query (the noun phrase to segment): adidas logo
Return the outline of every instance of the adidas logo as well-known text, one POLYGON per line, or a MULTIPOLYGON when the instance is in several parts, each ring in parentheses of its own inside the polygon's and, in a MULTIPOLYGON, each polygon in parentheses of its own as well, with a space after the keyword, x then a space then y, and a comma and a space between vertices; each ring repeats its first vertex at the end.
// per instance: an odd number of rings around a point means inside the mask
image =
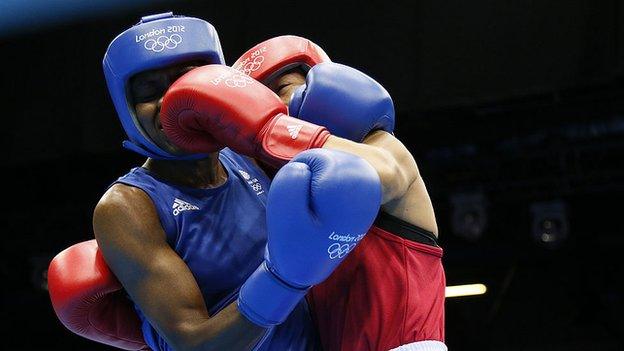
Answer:
POLYGON ((303 126, 304 125, 288 125, 287 128, 290 135, 293 140, 297 138, 299 133, 303 126))
POLYGON ((174 201, 172 208, 173 210, 173 215, 175 216, 179 215, 180 212, 190 210, 199 210, 199 207, 184 201, 177 198, 174 201))

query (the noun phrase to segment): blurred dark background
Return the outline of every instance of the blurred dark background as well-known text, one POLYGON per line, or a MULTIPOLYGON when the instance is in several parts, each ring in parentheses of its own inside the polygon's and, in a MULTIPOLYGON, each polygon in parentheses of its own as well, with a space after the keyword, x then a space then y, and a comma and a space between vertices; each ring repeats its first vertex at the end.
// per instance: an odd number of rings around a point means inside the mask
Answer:
POLYGON ((124 137, 104 82, 100 61, 110 40, 146 14, 168 11, 208 19, 218 30, 228 64, 250 47, 275 35, 293 34, 307 37, 322 46, 333 60, 362 70, 382 83, 393 96, 398 116, 397 136, 414 153, 431 194, 440 228, 448 285, 483 283, 489 288, 485 295, 447 299, 447 343, 451 350, 624 350, 624 265, 620 256, 624 250, 623 198, 624 188, 624 2, 619 0, 465 1, 349 1, 330 4, 280 1, 267 2, 163 1, 33 1, 5 0, 0 6, 1 97, 4 119, 2 140, 9 157, 1 164, 5 175, 2 258, 4 346, 7 350, 103 350, 107 348, 67 332, 54 316, 45 287, 45 270, 52 256, 78 241, 91 239, 91 211, 108 184, 143 160, 120 146, 124 137))

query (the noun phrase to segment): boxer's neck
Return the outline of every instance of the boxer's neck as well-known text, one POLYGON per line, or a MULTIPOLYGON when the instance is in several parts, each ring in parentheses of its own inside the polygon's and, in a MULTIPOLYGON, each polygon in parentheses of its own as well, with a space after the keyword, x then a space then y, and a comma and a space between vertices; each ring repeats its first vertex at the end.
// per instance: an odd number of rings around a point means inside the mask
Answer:
POLYGON ((224 184, 227 179, 227 172, 221 163, 218 158, 218 152, 209 155, 205 158, 193 161, 176 161, 148 159, 142 167, 149 170, 160 178, 169 182, 187 187, 198 188, 214 188, 224 184))

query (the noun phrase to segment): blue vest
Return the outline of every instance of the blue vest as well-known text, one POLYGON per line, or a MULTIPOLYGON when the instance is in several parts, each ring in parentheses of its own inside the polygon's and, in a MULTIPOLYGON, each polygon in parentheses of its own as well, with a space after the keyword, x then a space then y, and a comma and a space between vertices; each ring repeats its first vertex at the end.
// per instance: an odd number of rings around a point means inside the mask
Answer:
MULTIPOLYGON (((262 261, 267 238, 265 217, 266 203, 270 180, 251 161, 226 148, 220 152, 219 159, 228 174, 226 183, 214 189, 196 189, 168 183, 141 167, 134 168, 127 174, 119 178, 116 182, 140 188, 148 194, 154 204, 169 244, 186 263, 195 277, 211 315, 216 313, 236 298, 240 286, 262 261)), ((317 350, 316 335, 307 305, 304 299, 284 323, 271 330, 257 350, 317 350)), ((138 306, 137 311, 143 322, 142 329, 147 344, 154 350, 171 350, 165 341, 148 322, 138 306)))

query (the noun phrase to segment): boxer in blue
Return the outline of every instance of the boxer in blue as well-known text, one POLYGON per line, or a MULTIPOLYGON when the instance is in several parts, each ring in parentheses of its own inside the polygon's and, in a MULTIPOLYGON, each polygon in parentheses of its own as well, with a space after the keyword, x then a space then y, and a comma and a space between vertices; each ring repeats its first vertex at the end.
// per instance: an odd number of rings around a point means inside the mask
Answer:
MULTIPOLYGON (((392 169, 392 161, 380 150, 368 149, 366 161, 347 152, 355 143, 347 142, 336 150, 314 150, 300 153, 277 173, 272 184, 253 161, 210 140, 211 149, 204 153, 189 153, 172 144, 161 129, 160 112, 163 95, 173 81, 196 66, 224 62, 215 29, 205 21, 166 14, 143 17, 142 21, 113 40, 104 58, 104 69, 110 93, 129 140, 123 143, 125 147, 147 157, 147 161, 111 185, 95 208, 93 222, 97 242, 106 262, 135 305, 146 344, 154 350, 237 349, 283 350, 305 350, 318 348, 304 296, 310 287, 323 281, 344 258, 347 251, 335 256, 329 250, 338 238, 352 238, 356 243, 370 226, 378 210, 382 193, 403 186, 380 170, 392 169)), ((71 297, 62 296, 63 300, 54 306, 58 313, 64 303, 71 297)), ((80 303, 91 304, 93 299, 82 299, 80 303)))
MULTIPOLYGON (((305 290, 279 300, 280 288, 266 288, 267 282, 249 281, 267 290, 256 292, 265 295, 245 300, 249 304, 271 305, 267 299, 282 302, 277 306, 283 310, 269 314, 269 320, 262 323, 241 317, 236 304, 238 288, 257 269, 268 269, 263 259, 267 236, 265 208, 269 191, 269 180, 251 161, 227 149, 206 154, 190 155, 180 153, 159 130, 157 115, 159 107, 154 105, 173 81, 192 67, 192 63, 223 63, 216 32, 194 34, 195 19, 161 16, 144 18, 140 26, 116 38, 110 45, 104 60, 104 66, 108 84, 119 114, 130 138, 126 146, 149 157, 148 161, 117 181, 102 198, 94 212, 94 229, 98 243, 111 268, 129 293, 143 322, 143 334, 148 346, 157 349, 185 349, 210 347, 218 349, 250 348, 262 339, 262 349, 299 350, 314 348, 314 335, 305 301, 301 299, 305 290), (165 69, 144 71, 165 64, 165 69), (170 58, 183 64, 170 66, 170 58), (129 101, 135 106, 134 112, 126 107, 129 101), (211 38, 207 45, 198 45, 211 38), (130 99, 125 94, 128 88, 130 92, 130 99), (150 58, 160 62, 151 64, 150 58)), ((281 173, 285 184, 293 182, 299 171, 294 167, 293 173, 281 173)), ((300 159, 323 163, 325 154, 300 159)), ((322 167, 313 178, 322 177, 330 167, 322 167)), ((304 214, 299 213, 282 219, 290 221, 304 214)), ((293 266, 293 262, 284 262, 281 271, 293 266)), ((272 192, 280 192, 277 181, 272 187, 272 192)), ((288 251, 297 251, 291 242, 288 251)), ((364 226, 370 224, 365 213, 364 226)), ((269 237, 269 255, 273 240, 269 237)), ((275 230, 273 236, 277 236, 283 231, 275 230)), ((291 272, 298 276, 304 272, 291 272)))

